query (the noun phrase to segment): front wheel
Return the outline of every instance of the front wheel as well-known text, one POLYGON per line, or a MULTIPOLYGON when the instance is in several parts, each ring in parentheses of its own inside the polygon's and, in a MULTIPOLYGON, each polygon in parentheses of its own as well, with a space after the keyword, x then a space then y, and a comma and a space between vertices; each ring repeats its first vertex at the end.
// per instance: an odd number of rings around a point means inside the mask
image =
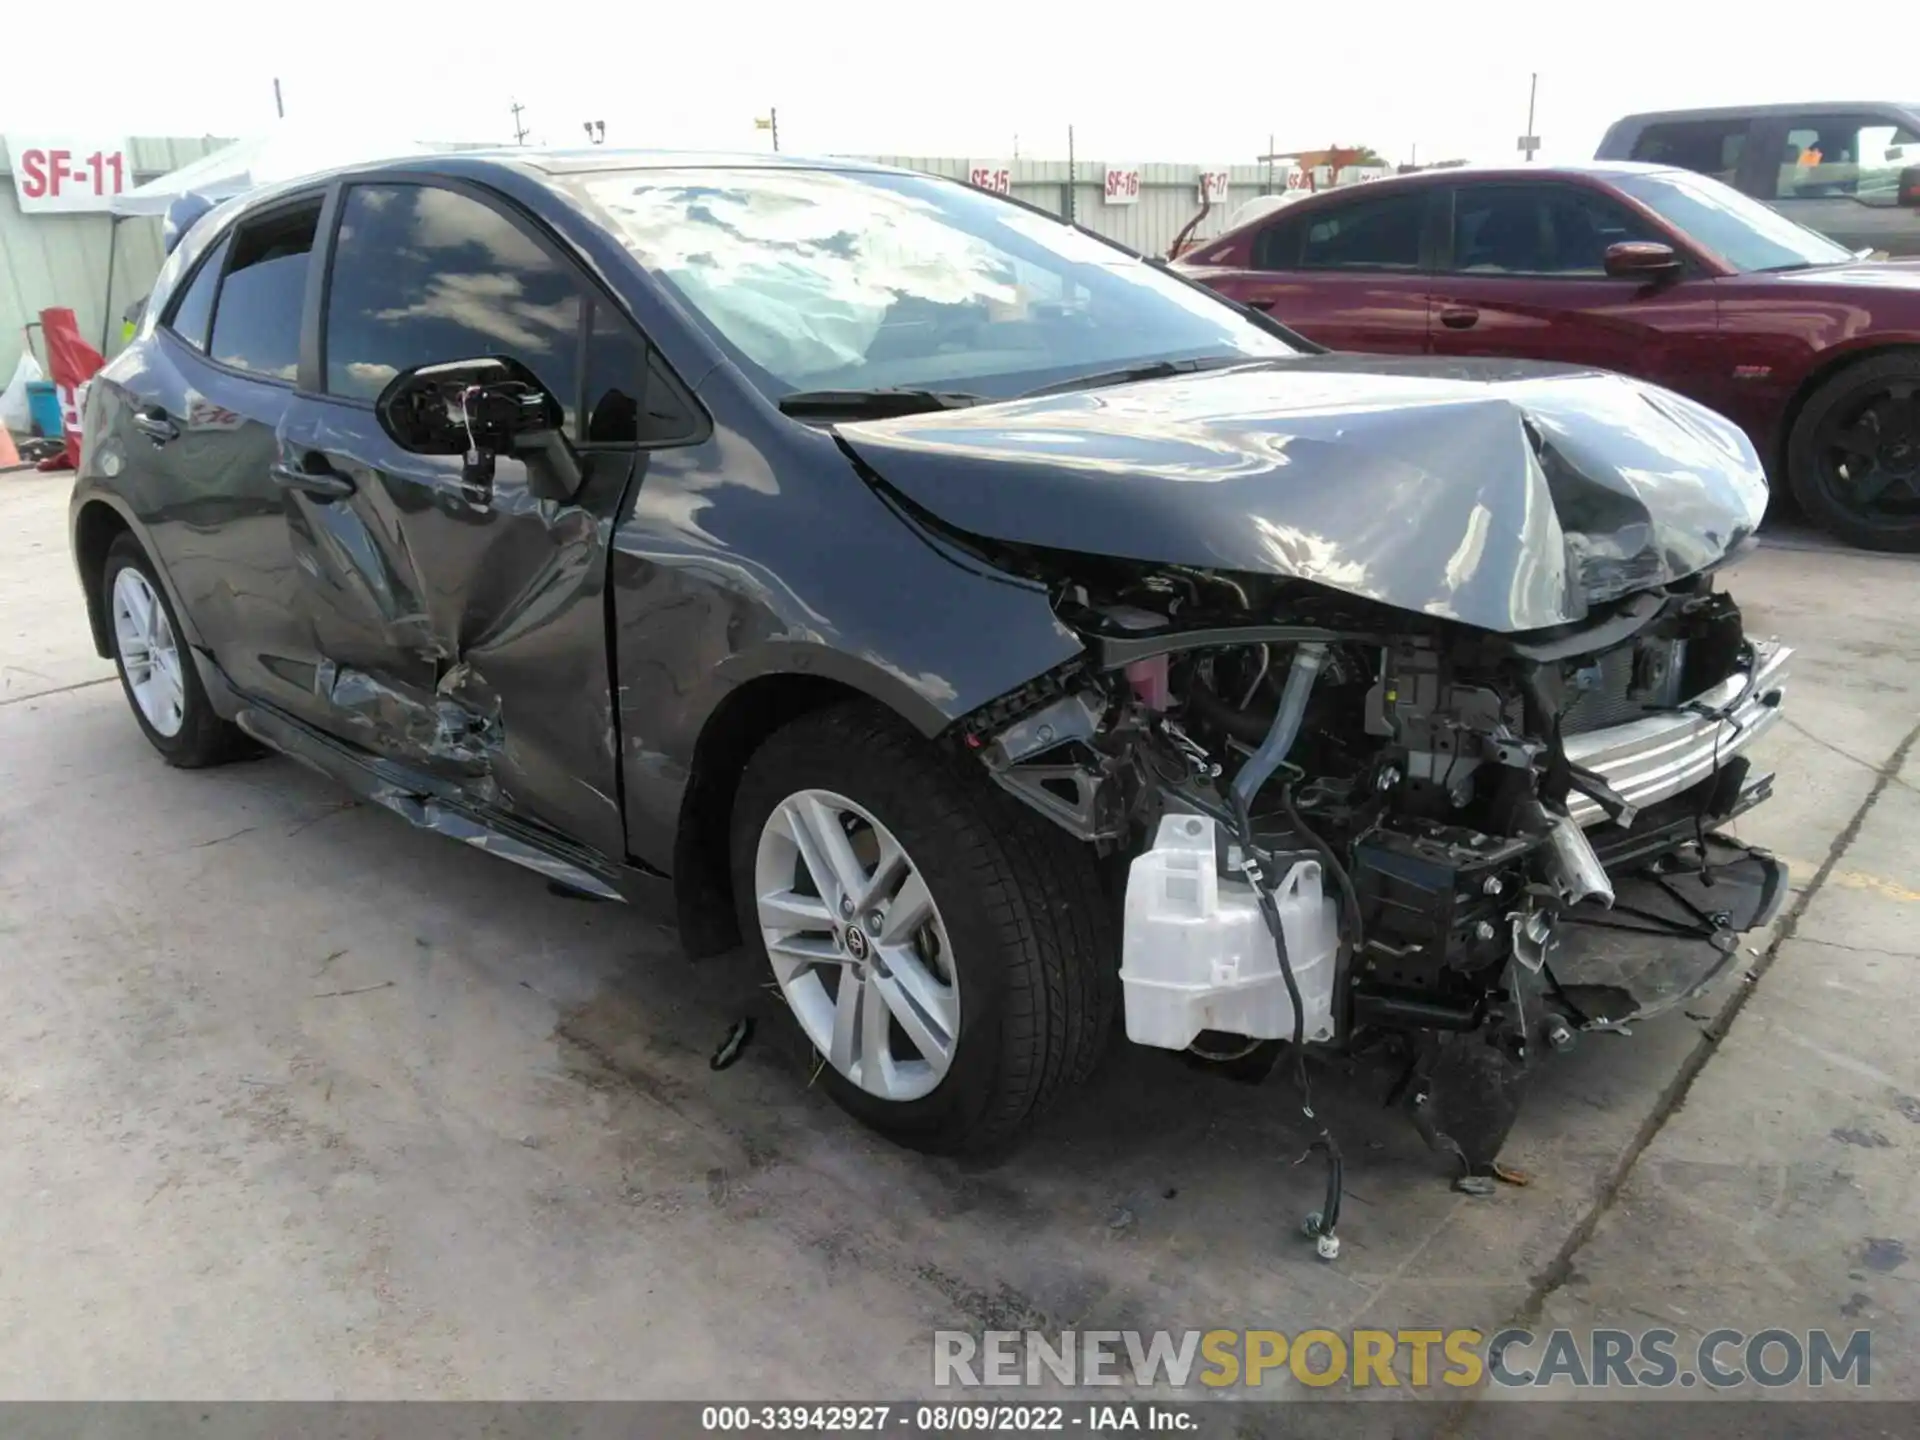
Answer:
POLYGON ((1017 1137, 1065 1085, 1090 1073, 1111 1028, 1119 984, 1107 905, 1090 851, 1001 793, 878 707, 857 702, 805 715, 772 736, 750 760, 735 801, 731 871, 743 935, 767 957, 780 991, 819 1058, 824 1083, 841 1107, 897 1142, 936 1153, 998 1149, 1017 1137))
POLYGON ((1900 552, 1920 552, 1920 352, 1904 351, 1868 359, 1846 367, 1815 391, 1797 417, 1788 444, 1788 480, 1794 496, 1808 517, 1838 537, 1863 548, 1900 552))

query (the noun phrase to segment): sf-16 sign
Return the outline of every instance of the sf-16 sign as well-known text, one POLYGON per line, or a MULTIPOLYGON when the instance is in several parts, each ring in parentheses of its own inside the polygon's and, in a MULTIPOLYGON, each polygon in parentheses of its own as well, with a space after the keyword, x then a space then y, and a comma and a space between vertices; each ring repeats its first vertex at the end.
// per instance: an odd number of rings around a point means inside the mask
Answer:
POLYGON ((135 186, 132 155, 127 140, 77 137, 30 137, 10 133, 7 142, 16 198, 23 214, 107 211, 114 196, 135 186))
POLYGON ((1130 205, 1139 203, 1141 189, 1141 171, 1136 167, 1109 166, 1105 171, 1103 201, 1110 205, 1130 205))

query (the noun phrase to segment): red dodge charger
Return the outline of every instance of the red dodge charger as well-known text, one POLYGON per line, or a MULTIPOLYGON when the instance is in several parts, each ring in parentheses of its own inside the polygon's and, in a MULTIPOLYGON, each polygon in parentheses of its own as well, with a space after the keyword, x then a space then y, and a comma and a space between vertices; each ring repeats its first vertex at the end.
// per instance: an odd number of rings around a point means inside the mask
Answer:
MULTIPOLYGON (((1685 171, 1641 165, 1435 170, 1314 196, 1194 249, 1180 264, 1193 277, 1336 350, 1557 360, 1623 372, 1666 386, 1723 412, 1746 429, 1777 482, 1788 487, 1810 517, 1852 543, 1881 550, 1920 551, 1920 261, 1865 260, 1717 181, 1685 171)), ((1903 191, 1898 202, 1920 206, 1920 194, 1903 191)))

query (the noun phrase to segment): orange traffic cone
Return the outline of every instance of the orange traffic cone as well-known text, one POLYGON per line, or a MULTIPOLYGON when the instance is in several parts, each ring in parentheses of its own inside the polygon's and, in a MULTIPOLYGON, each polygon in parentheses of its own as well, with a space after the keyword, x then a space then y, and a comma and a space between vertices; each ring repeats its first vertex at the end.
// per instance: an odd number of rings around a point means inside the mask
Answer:
POLYGON ((0 470, 15 468, 22 464, 21 460, 11 434, 4 425, 0 425, 0 470))

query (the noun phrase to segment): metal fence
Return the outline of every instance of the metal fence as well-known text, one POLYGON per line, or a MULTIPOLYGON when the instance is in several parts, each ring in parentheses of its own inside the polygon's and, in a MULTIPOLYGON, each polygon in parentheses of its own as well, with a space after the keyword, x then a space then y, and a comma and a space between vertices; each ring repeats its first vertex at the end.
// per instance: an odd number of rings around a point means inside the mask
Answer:
MULTIPOLYGON (((1075 159, 1070 169, 1069 162, 1021 160, 991 163, 1010 172, 1012 195, 1058 215, 1067 216, 1095 231, 1148 254, 1164 255, 1182 230, 1200 211, 1199 184, 1203 166, 1171 163, 1130 164, 1123 167, 1140 171, 1140 197, 1132 204, 1108 204, 1103 190, 1108 161, 1075 159)), ((1223 232, 1227 218, 1239 205, 1285 183, 1284 177, 1257 163, 1229 166, 1229 191, 1224 203, 1215 203, 1193 234, 1195 239, 1210 238, 1223 232)), ((856 158, 966 181, 971 166, 988 162, 936 157, 864 156, 856 158)))
MULTIPOLYGON (((64 306, 75 310, 82 335, 97 345, 104 327, 109 336, 109 353, 119 346, 119 314, 147 292, 164 259, 158 218, 132 218, 121 221, 116 238, 110 216, 104 213, 22 214, 18 205, 6 147, 0 144, 0 387, 10 379, 25 341, 25 327, 47 307, 64 306), (106 294, 110 243, 118 246, 111 300, 106 294)), ((131 140, 135 184, 159 177, 230 142, 226 140, 140 137, 131 140)), ((36 342, 35 353, 44 366, 45 353, 36 342)))

